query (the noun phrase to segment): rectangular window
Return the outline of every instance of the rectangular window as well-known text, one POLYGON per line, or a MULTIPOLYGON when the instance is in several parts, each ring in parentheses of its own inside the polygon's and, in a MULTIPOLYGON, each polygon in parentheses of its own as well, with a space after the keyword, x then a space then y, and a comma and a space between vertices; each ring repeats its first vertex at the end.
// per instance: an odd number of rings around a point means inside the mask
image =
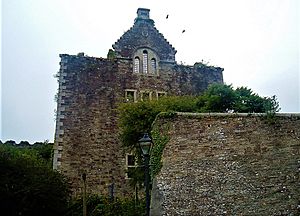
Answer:
POLYGON ((146 51, 144 51, 143 54, 143 73, 147 74, 148 72, 148 55, 146 51))
POLYGON ((128 178, 132 178, 134 174, 136 167, 136 159, 134 155, 132 154, 126 154, 126 175, 127 173, 126 177, 128 178))
POLYGON ((152 92, 148 91, 141 91, 140 96, 141 94, 141 101, 147 101, 152 99, 152 92))
POLYGON ((135 57, 134 64, 134 71, 135 73, 139 73, 140 71, 140 61, 138 57, 135 57))
POLYGON ((136 92, 138 91, 134 90, 125 90, 125 101, 128 102, 134 102, 138 101, 136 99, 136 92))
POLYGON ((135 156, 133 155, 129 155, 128 153, 127 158, 127 165, 130 166, 135 166, 135 156))

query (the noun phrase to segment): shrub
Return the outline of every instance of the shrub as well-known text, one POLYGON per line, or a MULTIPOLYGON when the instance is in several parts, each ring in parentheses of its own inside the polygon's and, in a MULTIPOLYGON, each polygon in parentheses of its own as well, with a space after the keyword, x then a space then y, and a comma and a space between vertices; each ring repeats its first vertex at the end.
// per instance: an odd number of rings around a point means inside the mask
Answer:
POLYGON ((41 215, 64 215, 67 209, 67 203, 69 199, 69 187, 64 177, 60 173, 53 171, 51 167, 49 167, 48 162, 42 159, 37 152, 26 148, 18 148, 13 146, 1 145, 0 150, 0 204, 2 215, 26 215, 30 216, 41 215))
MULTIPOLYGON (((90 195, 87 199, 87 215, 92 216, 139 216, 144 214, 145 208, 145 203, 143 200, 137 203, 135 202, 134 198, 117 198, 113 200, 109 199, 108 197, 104 197, 99 195, 90 195)), ((82 216, 82 198, 78 198, 71 201, 66 216, 82 216)))

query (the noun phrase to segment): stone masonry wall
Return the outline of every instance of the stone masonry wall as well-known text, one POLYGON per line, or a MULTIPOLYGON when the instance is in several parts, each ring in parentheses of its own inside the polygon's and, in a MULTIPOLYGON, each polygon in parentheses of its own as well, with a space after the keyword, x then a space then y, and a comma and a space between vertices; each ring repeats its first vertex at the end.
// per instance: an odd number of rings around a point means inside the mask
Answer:
POLYGON ((237 114, 180 114, 172 118, 160 117, 155 125, 159 128, 170 128, 166 132, 170 139, 163 152, 163 168, 154 180, 152 194, 151 215, 233 215, 300 215, 300 114, 279 114, 273 118, 269 118, 257 115, 237 114))
MULTIPOLYGON (((55 143, 55 149, 59 154, 54 157, 54 167, 66 175, 69 179, 75 194, 81 190, 81 174, 87 173, 87 181, 88 191, 97 193, 101 192, 106 194, 108 189, 108 185, 112 183, 116 183, 116 188, 120 189, 125 180, 125 171, 120 167, 124 162, 120 145, 116 137, 117 132, 116 111, 116 101, 120 92, 119 88, 115 81, 116 77, 117 66, 116 62, 100 58, 77 56, 62 55, 59 88, 57 127, 55 143)), ((119 189, 118 193, 123 193, 119 189)))
POLYGON ((81 191, 82 186, 81 177, 84 172, 87 176, 87 184, 88 192, 93 193, 97 193, 108 194, 108 186, 114 183, 115 194, 123 196, 129 192, 126 176, 125 153, 121 143, 118 138, 117 112, 116 110, 118 103, 125 102, 125 94, 126 90, 132 90, 136 91, 136 99, 140 100, 142 91, 152 92, 152 99, 155 99, 155 92, 163 92, 169 95, 177 95, 196 94, 201 92, 211 82, 217 82, 222 83, 222 68, 218 69, 209 73, 198 71, 198 69, 193 67, 181 66, 174 64, 159 64, 159 75, 152 75, 138 74, 133 72, 132 60, 124 59, 117 59, 111 60, 99 58, 84 56, 84 54, 74 55, 67 55, 65 54, 61 56, 61 67, 59 73, 59 85, 56 130, 55 138, 53 167, 63 173, 69 178, 75 195, 81 191), (196 75, 199 79, 193 79, 196 75))

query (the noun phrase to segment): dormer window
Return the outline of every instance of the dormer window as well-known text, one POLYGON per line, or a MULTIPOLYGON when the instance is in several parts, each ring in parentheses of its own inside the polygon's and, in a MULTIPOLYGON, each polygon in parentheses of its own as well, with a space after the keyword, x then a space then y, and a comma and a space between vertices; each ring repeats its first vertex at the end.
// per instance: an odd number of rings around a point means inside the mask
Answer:
POLYGON ((148 54, 147 50, 144 50, 143 53, 143 73, 146 74, 148 73, 148 54))
POLYGON ((140 71, 140 61, 139 57, 135 57, 134 62, 134 71, 135 73, 139 73, 140 71))

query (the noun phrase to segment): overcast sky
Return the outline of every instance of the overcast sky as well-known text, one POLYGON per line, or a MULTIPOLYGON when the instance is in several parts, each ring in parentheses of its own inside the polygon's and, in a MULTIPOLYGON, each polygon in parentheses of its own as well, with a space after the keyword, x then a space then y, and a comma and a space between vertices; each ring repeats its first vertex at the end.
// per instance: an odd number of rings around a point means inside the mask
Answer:
POLYGON ((157 28, 173 46, 177 50, 176 61, 191 65, 202 60, 224 68, 224 80, 226 84, 231 84, 235 87, 246 86, 262 96, 268 96, 277 95, 281 108, 281 112, 300 112, 299 43, 299 0, 187 0, 183 1, 165 0, 116 0, 112 1, 88 0, 2 0, 1 31, 1 120, 0 137, 2 141, 12 139, 17 141, 26 140, 31 142, 47 140, 53 141, 55 128, 54 113, 56 106, 54 99, 58 86, 57 81, 53 76, 59 69, 59 54, 75 54, 83 52, 90 56, 105 57, 112 44, 118 40, 120 36, 132 26, 136 15, 137 8, 142 7, 150 9, 150 16, 155 22, 157 28), (183 29, 187 31, 183 34, 181 33, 183 29), (169 19, 164 18, 169 14, 169 19))

